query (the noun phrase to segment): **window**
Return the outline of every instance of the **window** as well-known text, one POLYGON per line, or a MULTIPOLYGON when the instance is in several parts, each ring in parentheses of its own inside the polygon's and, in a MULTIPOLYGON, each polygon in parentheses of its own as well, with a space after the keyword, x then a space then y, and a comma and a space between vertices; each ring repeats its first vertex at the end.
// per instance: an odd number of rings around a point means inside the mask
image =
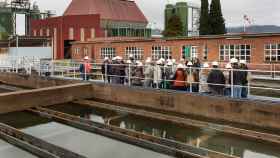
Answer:
POLYGON ((152 59, 155 60, 159 60, 161 58, 167 59, 171 59, 172 58, 171 53, 170 47, 168 46, 153 46, 152 49, 152 59))
POLYGON ((74 40, 74 28, 69 28, 69 40, 74 40))
POLYGON ((37 36, 37 30, 33 30, 33 36, 37 36))
POLYGON ((198 57, 198 48, 197 46, 185 45, 182 47, 182 58, 187 59, 193 59, 198 57))
POLYGON ((272 62, 276 62, 280 61, 280 44, 266 44, 264 47, 264 51, 265 61, 272 62))
POLYGON ((85 41, 85 30, 86 29, 82 28, 80 30, 80 39, 81 41, 85 41))
POLYGON ((43 29, 40 29, 40 36, 43 36, 43 29))
POLYGON ((81 49, 79 48, 75 48, 74 51, 75 55, 78 55, 79 54, 81 49))
POLYGON ((107 57, 111 59, 116 56, 116 49, 114 48, 101 48, 101 57, 103 60, 106 56, 107 57))
POLYGON ((94 39, 95 37, 95 29, 93 28, 91 28, 91 38, 94 39))
POLYGON ((50 30, 49 27, 46 31, 46 36, 50 36, 50 30))
POLYGON ((239 59, 240 60, 247 60, 245 61, 250 62, 251 58, 251 45, 243 44, 239 44, 241 45, 220 45, 220 61, 230 61, 230 59, 235 58, 239 59))
POLYGON ((88 56, 89 54, 89 50, 86 46, 83 50, 84 54, 84 56, 88 56))
POLYGON ((133 47, 126 47, 125 54, 125 55, 128 60, 129 56, 129 55, 133 55, 136 60, 143 60, 144 56, 144 52, 143 48, 133 47))

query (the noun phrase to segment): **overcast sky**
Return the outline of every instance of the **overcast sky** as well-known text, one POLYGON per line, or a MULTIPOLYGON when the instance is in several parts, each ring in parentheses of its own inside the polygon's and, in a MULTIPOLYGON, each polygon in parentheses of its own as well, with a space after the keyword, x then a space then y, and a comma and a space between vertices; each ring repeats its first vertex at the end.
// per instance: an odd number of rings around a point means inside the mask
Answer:
MULTIPOLYGON (((227 26, 243 26, 243 15, 246 14, 253 19, 255 25, 280 25, 280 0, 266 0, 262 1, 258 0, 221 0, 224 17, 226 21, 227 26)), ((153 27, 163 28, 164 18, 164 10, 165 4, 169 1, 167 0, 135 0, 143 12, 151 23, 155 23, 153 27)), ((71 1, 72 0, 36 0, 39 5, 41 10, 55 10, 58 15, 62 15, 64 11, 71 1)), ((186 1, 200 6, 200 0, 181 0, 182 1, 186 1)), ((172 3, 179 1, 180 0, 168 0, 172 3)))

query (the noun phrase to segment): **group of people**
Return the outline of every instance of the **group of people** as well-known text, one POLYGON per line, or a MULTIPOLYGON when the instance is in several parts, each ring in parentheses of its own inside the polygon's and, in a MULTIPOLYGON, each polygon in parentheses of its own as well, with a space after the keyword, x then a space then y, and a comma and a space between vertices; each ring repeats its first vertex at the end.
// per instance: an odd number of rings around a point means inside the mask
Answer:
MULTIPOLYGON (((218 95, 232 96, 236 98, 246 98, 248 93, 248 81, 249 75, 246 60, 231 59, 230 62, 223 67, 218 62, 206 63, 202 63, 202 65, 198 59, 188 61, 181 59, 178 63, 173 59, 160 59, 154 63, 151 58, 147 58, 144 64, 140 61, 136 61, 131 54, 126 62, 123 58, 118 56, 111 59, 106 57, 102 65, 102 72, 103 78, 105 83, 120 84, 138 86, 142 86, 146 88, 172 89, 182 91, 195 92, 218 95)), ((87 74, 90 68, 88 64, 84 64, 83 69, 87 74)), ((87 81, 88 77, 84 75, 84 79, 87 81)))

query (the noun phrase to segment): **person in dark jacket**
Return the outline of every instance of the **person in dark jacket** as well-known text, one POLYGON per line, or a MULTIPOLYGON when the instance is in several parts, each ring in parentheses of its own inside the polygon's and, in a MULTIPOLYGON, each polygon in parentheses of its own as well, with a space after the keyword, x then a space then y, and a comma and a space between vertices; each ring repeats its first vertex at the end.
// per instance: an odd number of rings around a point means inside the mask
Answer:
POLYGON ((106 57, 105 56, 104 61, 102 65, 102 74, 104 81, 105 82, 111 83, 110 82, 110 75, 109 77, 111 70, 111 65, 109 64, 111 64, 109 59, 110 58, 106 57))
POLYGON ((241 98, 242 84, 242 71, 241 73, 240 68, 238 64, 238 60, 236 59, 231 59, 232 67, 233 69, 231 73, 230 72, 229 82, 231 86, 232 84, 233 97, 236 98, 241 98))
POLYGON ((248 96, 248 71, 247 71, 248 69, 247 64, 245 60, 241 60, 240 63, 240 69, 245 71, 241 71, 241 77, 242 75, 241 80, 241 85, 243 86, 241 92, 241 98, 247 98, 248 96))
POLYGON ((209 74, 207 81, 209 88, 211 94, 218 95, 223 95, 223 90, 225 86, 225 77, 222 71, 220 70, 218 70, 218 66, 219 66, 218 62, 214 62, 212 63, 213 69, 209 74))

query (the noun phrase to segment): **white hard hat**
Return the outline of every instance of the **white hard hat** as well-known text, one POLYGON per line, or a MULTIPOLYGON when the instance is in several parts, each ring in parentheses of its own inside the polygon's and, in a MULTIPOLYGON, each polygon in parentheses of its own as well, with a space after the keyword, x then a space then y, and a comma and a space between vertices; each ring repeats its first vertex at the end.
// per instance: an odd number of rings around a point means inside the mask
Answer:
POLYGON ((172 60, 171 62, 170 60, 167 64, 168 66, 172 66, 173 64, 172 60))
POLYGON ((85 55, 84 60, 88 60, 89 58, 90 57, 86 56, 85 55))
POLYGON ((238 63, 238 59, 234 58, 232 58, 231 60, 230 58, 230 63, 234 64, 232 63, 238 63))
POLYGON ((117 57, 113 57, 112 59, 113 61, 117 60, 117 57))
POLYGON ((118 57, 117 55, 116 60, 121 60, 122 59, 119 55, 118 57))
POLYGON ((172 59, 172 62, 175 63, 176 63, 176 59, 172 59))
POLYGON ((105 62, 106 61, 110 59, 107 57, 104 58, 105 62))
POLYGON ((192 66, 193 64, 190 60, 187 64, 187 66, 192 66))
POLYGON ((151 58, 146 58, 148 59, 144 62, 147 63, 151 63, 152 62, 151 58))
POLYGON ((161 62, 163 61, 159 60, 155 62, 157 63, 155 64, 159 65, 163 63, 161 62))
POLYGON ((142 61, 141 63, 140 61, 137 65, 137 66, 142 67, 143 65, 142 61))
POLYGON ((132 53, 131 55, 130 53, 129 58, 133 58, 134 57, 132 53))
POLYGON ((208 63, 207 62, 203 64, 203 68, 209 68, 210 67, 208 63))
POLYGON ((247 64, 246 60, 240 60, 240 64, 245 64, 246 65, 247 64))
POLYGON ((231 63, 227 63, 225 67, 227 69, 232 69, 231 63))
POLYGON ((159 59, 163 62, 165 62, 165 59, 163 58, 159 59))
POLYGON ((131 64, 132 63, 131 60, 127 60, 126 62, 127 64, 131 64))
POLYGON ((180 62, 184 62, 186 60, 182 58, 181 57, 180 62))
POLYGON ((185 67, 184 66, 183 64, 178 64, 177 67, 177 69, 181 69, 185 67))
POLYGON ((215 62, 212 62, 212 66, 219 66, 219 63, 217 61, 213 61, 215 62))

